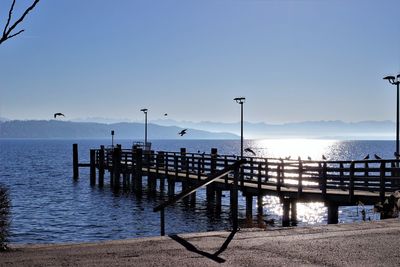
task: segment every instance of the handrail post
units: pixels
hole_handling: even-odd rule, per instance
[[[325,163],[323,163],[322,176],[322,186],[321,190],[322,192],[322,196],[325,200],[326,196],[327,190],[327,164]]]
[[[235,168],[234,173],[234,180],[231,193],[232,194],[231,211],[232,221],[232,225],[233,231],[236,231],[238,228],[238,186],[239,172],[240,166],[239,166]]]
[[[386,166],[385,162],[382,161],[380,167],[380,195],[379,193],[380,202],[383,204],[385,200],[385,175],[386,169],[385,171]]]
[[[96,151],[95,149],[91,149],[90,152],[90,185],[93,186],[96,184]]]
[[[350,171],[349,192],[349,202],[352,203],[354,199],[354,185],[355,167],[355,163],[352,161],[350,165]]]
[[[303,164],[301,159],[299,159],[299,171],[298,188],[298,198],[301,198],[303,187],[303,181],[302,177],[303,171]]]

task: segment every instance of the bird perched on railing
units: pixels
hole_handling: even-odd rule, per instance
[[[187,133],[187,129],[182,129],[184,130],[181,130],[178,134],[181,136],[185,135]]]
[[[62,113],[54,113],[54,118],[58,117],[56,116],[61,116],[65,117],[66,116]]]
[[[369,154],[368,154],[362,159],[366,160],[370,158]],[[376,154],[375,153],[375,155],[376,155]]]
[[[324,156],[326,155],[322,155],[322,159],[325,160],[326,160],[328,159]]]
[[[244,150],[244,151],[252,154],[255,156],[256,154],[251,148],[247,148],[245,149]]]
[[[290,160],[291,158],[291,156],[289,156],[284,158],[287,160]]]
[[[379,159],[377,160],[382,159],[381,157],[376,154],[374,154],[375,159]]]
[[[312,159],[309,155],[308,158],[307,156],[308,160],[312,160]]]

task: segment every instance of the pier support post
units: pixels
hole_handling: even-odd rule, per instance
[[[293,198],[290,201],[290,216],[291,224],[292,226],[296,226],[297,224],[297,199]]]
[[[142,191],[142,176],[143,158],[143,150],[138,148],[137,147],[134,151],[135,170],[134,185],[134,189],[136,193],[141,193]]]
[[[283,208],[282,225],[283,227],[287,227],[290,226],[290,220],[289,216],[290,212],[290,199],[288,198],[284,198],[283,196],[282,200]]]
[[[263,195],[259,194],[258,196],[257,194],[257,213],[259,217],[260,215],[260,218],[263,214]]]
[[[251,223],[253,214],[252,215],[253,205],[253,196],[250,194],[246,194],[246,219],[248,223]]]
[[[328,210],[327,215],[328,224],[337,224],[338,222],[338,205],[336,203],[332,202],[327,202],[329,203],[326,203]]]
[[[230,195],[231,215],[232,221],[232,225],[233,231],[236,231],[238,228],[238,188],[239,172],[239,168],[236,168],[234,172],[234,180],[233,185],[231,188]]]
[[[75,179],[75,180],[79,178],[79,166],[78,149],[78,144],[74,143],[73,146],[73,179]]]
[[[206,186],[206,190],[207,202],[214,202],[215,200],[215,187],[213,183],[210,184]],[[213,174],[216,172],[216,166],[217,152],[217,148],[212,148],[211,151],[210,173]]]
[[[96,150],[92,149],[90,151],[90,185],[93,186],[96,184]]]
[[[120,188],[120,184],[121,166],[121,147],[117,145],[114,149],[113,152],[113,186],[115,190],[119,190]]]
[[[105,160],[105,153],[103,144],[100,148],[99,153],[99,178],[98,183],[99,187],[103,187],[104,185],[104,180],[105,168],[104,164]]]
[[[220,214],[222,209],[222,189],[219,188],[215,190],[216,199],[215,204],[216,210],[215,210],[217,214]]]

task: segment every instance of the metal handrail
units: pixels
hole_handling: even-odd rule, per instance
[[[162,203],[154,208],[153,211],[156,212],[161,211],[161,219],[160,217],[161,223],[160,227],[161,229],[161,235],[164,236],[165,234],[165,218],[164,209],[168,206],[174,204],[179,201],[195,192],[199,189],[227,175],[233,171],[237,172],[241,165],[247,162],[245,159],[241,159],[223,169],[218,171],[214,174],[211,175],[207,178],[194,187],[183,191],[179,194],[172,198]],[[237,187],[237,175],[235,175],[234,185],[236,190],[238,190]],[[237,226],[237,214],[235,219],[233,217],[234,223],[234,228],[238,227]]]

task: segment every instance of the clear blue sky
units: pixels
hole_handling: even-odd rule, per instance
[[[246,96],[245,119],[254,122],[260,121],[278,123],[311,120],[338,120],[351,121],[374,120],[395,120],[395,87],[382,80],[384,75],[400,73],[400,1],[300,1],[236,0],[189,1],[155,0],[42,0],[22,26],[27,32],[0,45],[0,116],[15,119],[49,119],[54,112],[64,112],[69,118],[102,117],[119,119],[142,120],[141,108],[148,107],[150,119],[159,119],[167,111],[171,119],[198,121],[206,120],[231,122],[239,120],[239,107],[232,99],[238,96]],[[0,4],[0,16],[3,26],[11,0],[2,0]],[[16,4],[20,7],[29,5],[30,0],[19,0]]]

